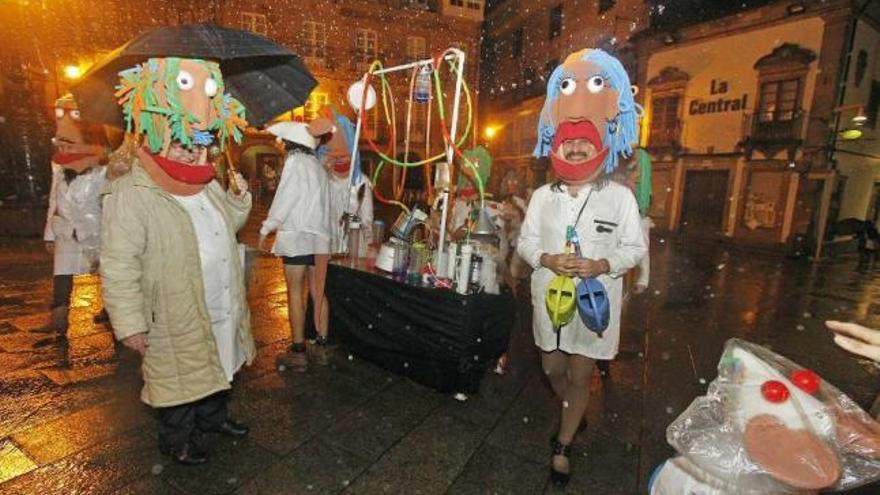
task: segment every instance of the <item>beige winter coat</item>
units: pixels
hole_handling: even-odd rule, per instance
[[[100,270],[105,304],[116,336],[120,340],[146,331],[148,344],[142,365],[144,384],[141,399],[152,407],[165,407],[189,403],[230,387],[220,363],[205,300],[197,238],[189,216],[182,206],[170,195],[156,185],[139,163],[135,163],[129,174],[109,184],[104,195]],[[242,287],[240,291],[241,320],[238,325],[238,335],[249,365],[256,354],[250,327],[250,316],[245,295],[241,262],[235,234],[244,224],[251,207],[250,194],[241,201],[228,195],[215,180],[206,187],[209,198],[222,214],[228,226],[230,250],[237,259],[230,260],[235,267],[233,276]]]

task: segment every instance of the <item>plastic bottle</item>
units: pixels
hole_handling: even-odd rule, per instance
[[[456,289],[459,294],[467,294],[470,282],[471,260],[473,252],[473,246],[470,244],[462,244],[460,248],[461,252],[459,268]]]
[[[430,65],[425,65],[420,70],[416,78],[414,93],[414,98],[416,102],[422,103],[426,103],[429,101],[431,93],[431,81],[432,69]]]

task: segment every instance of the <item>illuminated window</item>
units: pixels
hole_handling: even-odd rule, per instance
[[[295,120],[302,120],[309,122],[317,118],[321,108],[329,104],[329,96],[327,93],[317,92],[312,92],[305,104],[294,111],[294,116]]]
[[[265,35],[267,34],[267,19],[264,14],[260,14],[248,12],[242,12],[240,19],[241,28],[258,34]]]
[[[376,31],[358,28],[355,34],[355,54],[356,62],[369,64],[377,58],[378,48]]]
[[[413,36],[407,38],[406,53],[407,57],[411,60],[420,60],[426,58],[426,40],[422,37],[411,37]]]
[[[759,122],[775,122],[790,121],[797,117],[798,111],[798,104],[800,93],[800,78],[766,82],[761,84],[760,100],[759,107]]]
[[[476,10],[481,10],[483,6],[484,0],[450,0],[450,5],[458,7],[466,8]]]
[[[326,56],[326,37],[325,24],[311,21],[307,21],[303,23],[302,43],[303,45],[303,56],[318,59],[324,59]]]
[[[652,99],[652,109],[650,125],[650,145],[656,147],[661,147],[673,145],[678,142],[680,129],[679,114],[679,108],[681,99],[679,95],[669,95],[667,96],[659,96]]]

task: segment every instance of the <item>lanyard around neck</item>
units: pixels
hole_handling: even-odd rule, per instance
[[[587,197],[582,206],[580,209],[575,221],[572,225],[574,229],[578,224],[581,217],[589,201],[594,190],[592,186],[590,190],[588,193]]]

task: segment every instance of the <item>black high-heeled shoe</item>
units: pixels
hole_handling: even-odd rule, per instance
[[[564,473],[554,469],[551,457],[550,477],[551,483],[558,488],[562,488],[566,486],[570,479],[570,473]],[[571,454],[571,445],[564,445],[555,437],[550,440],[553,456],[559,455],[568,458]]]

